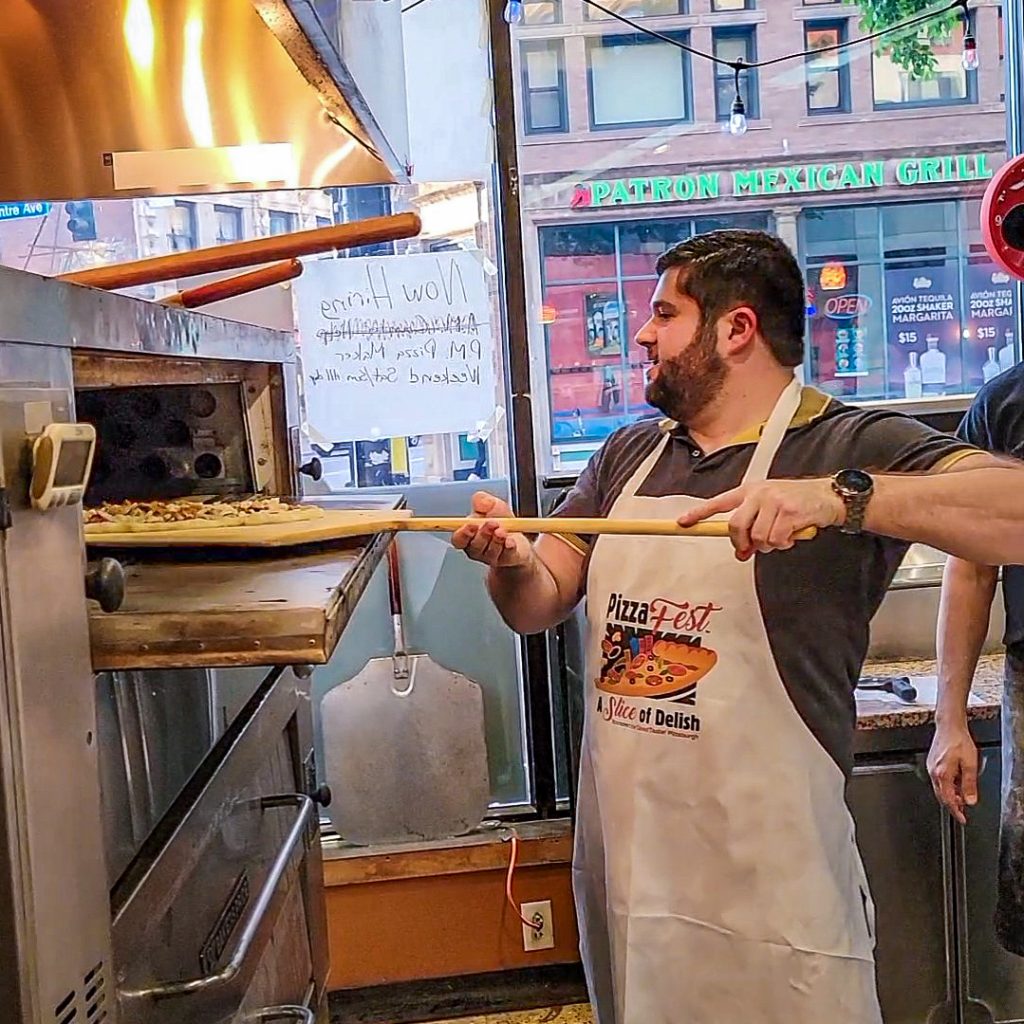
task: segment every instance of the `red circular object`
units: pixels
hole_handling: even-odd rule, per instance
[[[1024,214],[1024,155],[1007,162],[995,175],[988,185],[982,204],[981,223],[984,242],[989,255],[1001,268],[1019,279],[1024,279],[1024,241],[1015,236],[1013,244],[1006,236],[1005,227],[1008,217],[1021,218]]]

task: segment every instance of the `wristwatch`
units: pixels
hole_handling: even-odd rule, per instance
[[[840,531],[847,534],[859,534],[862,530],[866,510],[874,489],[874,481],[870,474],[858,469],[847,469],[839,472],[832,478],[832,489],[843,501],[846,511],[845,523],[840,527]]]

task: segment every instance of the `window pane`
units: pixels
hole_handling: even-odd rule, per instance
[[[551,88],[557,88],[559,81],[559,64],[556,43],[542,48],[534,45],[524,51],[524,59],[528,88],[532,89]]]
[[[725,11],[742,10],[746,9],[750,6],[753,6],[750,0],[712,0],[712,10],[717,11]]]
[[[638,44],[605,41],[605,45],[590,46],[591,99],[594,125],[608,125],[683,120],[688,116],[683,51],[666,43]]]
[[[934,40],[930,42],[936,63],[934,74],[927,77],[916,76],[895,64],[887,54],[875,55],[872,62],[872,75],[875,104],[882,105],[930,103],[939,104],[964,102],[969,99],[969,77],[962,64],[963,29],[957,25],[948,41]]]
[[[240,209],[235,207],[215,206],[215,212],[217,227],[217,239],[221,242],[238,241],[242,236],[242,213]]]
[[[561,19],[560,0],[527,0],[524,6],[524,19],[526,24],[548,24],[557,22]]]
[[[532,93],[529,98],[529,123],[531,128],[538,130],[560,128],[562,120],[562,106],[558,91],[537,91]]]
[[[668,16],[685,12],[686,8],[685,0],[601,0],[602,6],[626,17],[637,18],[643,17]],[[586,18],[590,20],[609,20],[610,16],[598,9],[590,6],[583,0],[583,6]]]
[[[821,49],[825,52],[813,54],[807,58],[808,67],[813,70],[820,70],[838,68],[842,59],[840,51],[826,48],[838,46],[842,40],[842,33],[838,26],[832,27],[808,28],[806,34],[806,50],[815,50]]]
[[[750,41],[748,35],[715,33],[714,40],[714,51],[716,56],[723,60],[734,62],[741,59],[749,60]],[[730,73],[729,69],[725,70]]]

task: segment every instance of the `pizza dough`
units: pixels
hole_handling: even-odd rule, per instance
[[[292,503],[279,497],[256,497],[232,501],[185,499],[158,501],[129,501],[110,503],[84,510],[85,535],[180,531],[246,526],[261,526],[319,519],[324,515],[322,509],[313,505]]]

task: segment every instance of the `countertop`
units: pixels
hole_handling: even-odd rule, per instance
[[[895,705],[876,700],[857,698],[857,729],[862,731],[910,727],[930,724],[934,719],[934,707],[929,704],[911,705]],[[976,720],[995,719],[999,715],[1003,686],[1003,654],[983,656],[979,661],[971,689],[984,703],[968,706],[968,718]],[[864,665],[862,675],[897,677],[901,676],[918,677],[935,676],[937,667],[935,661],[907,660],[903,661],[869,662]]]

